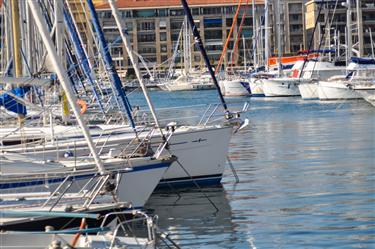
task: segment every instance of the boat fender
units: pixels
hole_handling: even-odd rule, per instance
[[[64,158],[72,157],[74,155],[73,152],[70,151],[66,151],[64,154]]]
[[[172,130],[170,131],[174,132],[175,131],[177,127],[177,123],[175,122],[171,122],[167,124],[165,130],[166,128],[166,131]]]
[[[81,107],[81,114],[82,114],[86,113],[87,109],[87,104],[84,100],[80,99],[79,100],[78,98],[76,103]]]

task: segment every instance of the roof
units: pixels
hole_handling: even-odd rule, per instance
[[[180,0],[117,0],[116,2],[119,9],[139,9],[158,8],[162,8],[169,7],[167,8],[179,7],[183,8]],[[236,5],[238,4],[238,0],[188,0],[189,7],[196,6],[211,6]],[[96,0],[96,9],[110,9],[109,5],[106,0]],[[255,4],[263,4],[265,0],[255,0]],[[245,0],[242,0],[243,4],[247,4]],[[252,0],[248,0],[249,4],[251,4]]]

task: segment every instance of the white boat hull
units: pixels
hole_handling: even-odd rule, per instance
[[[345,83],[339,82],[320,81],[319,83],[318,90],[318,95],[320,100],[349,100],[360,99],[362,98],[360,94],[354,91],[347,87]]]
[[[285,78],[285,79],[280,78],[278,79],[262,79],[263,85],[263,90],[266,97],[285,97],[300,96],[300,94],[298,86],[298,81]]]
[[[124,171],[121,175],[117,188],[117,195],[118,201],[130,203],[134,209],[143,207],[163,176],[167,169],[172,162],[148,159],[137,158],[128,163],[133,167],[128,167],[126,161],[122,160],[108,161],[104,161],[105,168],[109,167],[116,172],[120,170]],[[16,193],[43,193],[47,191],[52,193],[63,181],[69,173],[52,176],[51,172],[69,172],[74,166],[74,162],[69,162],[65,168],[57,168],[49,170],[47,165],[43,177],[32,179],[21,179],[17,181],[11,180],[7,181],[3,178],[0,184],[0,193],[4,197]],[[94,170],[86,171],[86,173],[78,174],[70,180],[73,184],[68,193],[75,193],[93,177],[95,177],[96,172],[94,167]],[[27,169],[32,170],[32,167],[13,165],[13,167],[18,168],[19,174],[24,174],[28,173]],[[35,174],[41,170],[39,168],[38,171],[30,171],[29,174]],[[7,166],[3,168],[12,167],[12,163]],[[78,169],[84,167],[80,165]],[[17,168],[12,170],[17,172]],[[50,172],[49,177],[46,173]],[[130,170],[126,170],[127,166]],[[1,205],[5,205],[4,201]],[[135,189],[138,191],[133,191]]]
[[[264,94],[262,82],[260,79],[256,79],[252,78],[251,77],[250,82],[251,96],[254,97],[262,97],[266,96]]]
[[[373,91],[363,92],[361,90],[360,94],[365,100],[375,107],[375,90],[371,90]]]
[[[178,185],[182,184],[184,186],[188,184],[193,185],[195,181],[207,185],[219,183],[223,174],[232,131],[232,127],[225,127],[221,128],[215,127],[196,127],[182,127],[177,129],[171,138],[170,145],[170,150],[172,154],[176,156],[187,172],[187,174],[176,161],[174,162],[166,173],[160,185],[165,186],[167,182]],[[69,159],[75,156],[84,156],[89,154],[86,142],[74,142],[74,139],[70,139],[66,142],[60,142],[46,146],[32,146],[28,147],[20,146],[6,146],[6,150],[36,157],[42,159],[55,158],[57,154],[61,160],[64,158],[64,154],[69,154]],[[94,137],[93,140],[101,150],[101,154],[111,153],[116,155],[123,148],[127,145],[134,136],[131,132],[122,132],[118,131],[119,134],[109,136],[107,135]],[[155,133],[152,139],[153,144],[158,144],[161,136]],[[82,137],[78,137],[76,141],[81,141]],[[55,151],[58,144],[59,152]],[[214,156],[205,156],[207,155],[216,155]]]
[[[357,93],[365,100],[371,104],[371,105],[375,106],[375,88],[374,84],[370,84],[362,84],[354,85],[353,90]]]
[[[248,82],[241,80],[223,80],[225,81],[221,81],[220,84],[221,91],[224,96],[250,96],[251,93],[250,90],[249,82]]]
[[[298,85],[299,89],[302,99],[317,99],[319,98],[318,93],[318,83],[314,82],[310,82],[312,83],[302,83]]]
[[[171,138],[170,145],[170,152],[177,157],[177,161],[172,163],[166,172],[158,187],[167,187],[171,185],[179,187],[190,186],[194,186],[194,181],[200,185],[215,185],[220,183],[226,164],[226,157],[228,152],[232,129],[231,127],[225,127],[223,128],[216,128],[200,130],[193,132],[182,133]]]
[[[216,87],[212,84],[196,84],[190,83],[188,84],[166,84],[163,86],[159,86],[162,90],[171,91],[171,92],[176,91],[185,91],[204,90],[210,90],[215,88]]]

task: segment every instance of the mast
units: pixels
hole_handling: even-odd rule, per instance
[[[246,3],[245,7],[241,20],[237,35],[235,40],[234,47],[231,54],[231,61],[232,69],[233,71],[233,67],[236,53],[237,53],[238,45],[239,42],[241,37],[240,38],[242,31],[244,22],[246,17],[246,13],[248,5],[248,1],[250,0],[247,0]]]
[[[257,30],[256,25],[255,8],[255,0],[252,0],[252,12],[253,30],[253,65],[254,69],[257,68],[258,61],[257,59],[256,42],[256,34]]]
[[[66,65],[64,49],[64,33],[65,33],[63,21],[63,1],[59,0],[54,0],[54,17],[55,37],[55,41],[58,59],[61,63],[61,64],[65,70],[66,69]],[[69,119],[69,111],[68,104],[66,100],[65,91],[64,93],[63,89],[59,89],[61,95],[63,100],[62,103],[61,107],[62,115],[62,119],[64,123],[67,123]]]
[[[94,73],[92,71],[92,67],[86,53],[81,39],[80,38],[79,33],[74,24],[71,13],[64,9],[63,13],[64,17],[64,20],[66,24],[70,38],[74,47],[75,53],[82,67],[82,70],[88,80],[88,82],[90,85],[92,89],[94,96],[105,119],[107,120],[106,114],[102,103],[98,93],[95,87],[96,78]],[[56,0],[59,1],[61,0]]]
[[[237,9],[233,18],[233,20],[231,28],[226,40],[225,44],[223,48],[223,50],[221,54],[220,59],[215,71],[215,75],[217,75],[221,67],[221,65],[226,55],[226,51],[232,34],[234,27],[237,21],[237,19],[240,9],[242,0],[239,0],[238,2]],[[191,21],[194,23],[194,20]],[[182,1],[186,2],[185,0]],[[190,13],[190,8],[189,11]],[[187,8],[189,8],[188,6]],[[186,10],[185,11],[186,13]]]
[[[265,59],[264,57],[265,62],[265,66],[266,70],[268,70],[268,66],[269,52],[269,13],[268,4],[268,0],[265,0],[265,22],[264,26],[265,30],[264,45],[265,49],[264,53]]]
[[[121,21],[119,17],[118,10],[114,1],[115,0],[108,0],[110,6],[112,11],[112,14],[114,17],[119,31],[123,42],[134,69],[137,78],[139,82],[146,100],[149,107],[151,113],[155,122],[156,127],[158,128],[162,136],[164,137],[163,132],[161,128],[157,117],[155,111],[153,104],[151,101],[148,91],[144,83],[143,79],[141,75],[140,69],[136,61],[132,52],[131,44],[129,40],[128,36],[126,36],[124,32],[125,28],[122,25]]]
[[[347,56],[349,61],[352,56],[352,29],[351,24],[352,26],[352,19],[351,21],[352,15],[351,4],[351,0],[347,0],[346,2],[347,12],[347,45]]]
[[[21,51],[21,43],[20,26],[19,19],[20,21],[19,8],[19,1],[17,0],[12,0],[11,3],[12,20],[13,40],[13,60],[15,72],[15,77],[21,77],[22,75],[22,70]]]
[[[36,1],[32,0],[27,0],[31,11],[34,18],[35,23],[40,33],[42,39],[50,57],[54,68],[56,73],[65,92],[68,101],[73,111],[77,121],[82,130],[83,134],[85,138],[91,153],[92,154],[99,171],[102,175],[105,171],[103,165],[96,151],[88,129],[84,122],[79,109],[76,103],[77,100],[70,85],[68,76],[62,65],[58,62],[58,57],[49,33],[47,29],[47,25],[45,21],[42,17],[42,14]]]
[[[280,19],[281,11],[281,7],[280,0],[277,0],[277,5],[276,18],[277,16],[276,20],[277,24],[276,25],[278,30],[277,34],[277,38],[278,56],[278,76],[280,77],[282,73],[282,64],[281,60],[282,54],[281,37],[281,17]]]
[[[356,0],[356,9],[357,27],[358,36],[359,50],[359,56],[362,57],[364,53],[363,45],[363,28],[362,17],[361,4],[361,0]]]
[[[246,44],[244,34],[242,37],[243,44],[243,48],[244,64],[244,71],[246,74],[247,69],[247,65],[246,52]]]
[[[194,38],[195,42],[195,45],[199,48],[206,65],[209,72],[212,78],[213,82],[216,87],[221,103],[223,106],[226,113],[226,114],[229,114],[229,111],[226,103],[220,89],[218,82],[216,78],[215,73],[212,68],[211,64],[209,60],[201,39],[200,34],[195,24],[189,7],[186,1],[187,0],[181,0],[183,7],[193,33]],[[228,116],[227,118],[230,118],[229,115]]]
[[[12,0],[11,3],[12,22],[13,40],[13,58],[14,72],[14,76],[17,78],[22,76],[22,68],[21,49],[22,51],[21,38],[20,28],[19,1],[17,0]],[[19,113],[18,116],[19,125],[22,126],[25,118],[24,114]]]
[[[189,56],[190,50],[189,52],[190,45],[189,40],[188,38],[189,34],[187,18],[185,15],[185,19],[183,24],[184,28],[183,34],[183,53],[184,69],[184,73],[187,77],[189,75],[190,69],[189,60]]]
[[[92,0],[86,0],[91,17],[92,24],[97,35],[100,48],[100,52],[105,63],[106,70],[111,81],[114,85],[118,96],[122,102],[124,108],[126,112],[133,131],[137,134],[134,121],[132,116],[132,112],[130,104],[124,92],[122,84],[112,60],[108,47],[108,45],[105,39],[104,34],[100,26],[97,14],[93,4]]]
[[[373,39],[372,36],[372,32],[371,28],[369,28],[370,40],[372,54],[372,58],[375,58],[374,47]]]

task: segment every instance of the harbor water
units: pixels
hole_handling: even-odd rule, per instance
[[[305,101],[298,98],[234,98],[227,100],[240,107],[239,101],[249,101],[250,109],[245,115],[250,121],[249,127],[234,135],[231,141],[229,156],[238,174],[240,182],[236,183],[233,175],[228,166],[222,181],[222,186],[200,190],[196,188],[191,190],[162,192],[154,194],[148,203],[147,208],[159,216],[159,227],[168,232],[169,236],[185,248],[375,248],[375,109],[366,102],[362,101],[333,102]],[[180,105],[202,105],[219,101],[215,91],[178,92],[170,93],[154,91],[151,95],[157,108]],[[130,102],[144,105],[143,101],[138,93],[132,93]],[[196,113],[194,108],[185,111],[185,115],[194,117]],[[211,200],[218,210],[209,201]]]

